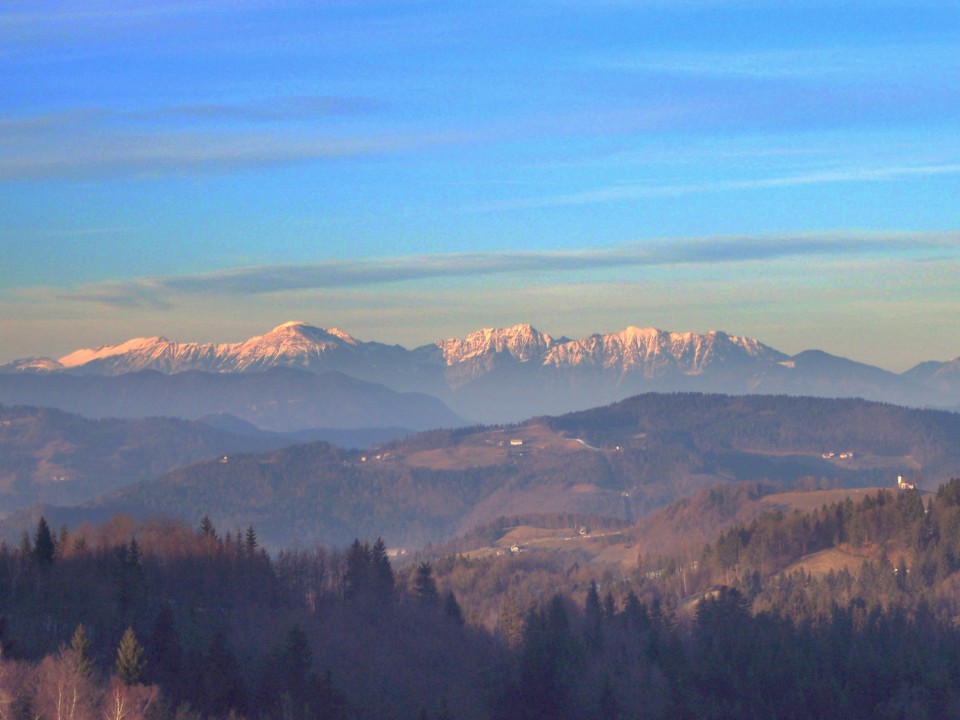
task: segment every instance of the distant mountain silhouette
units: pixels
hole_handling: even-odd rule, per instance
[[[217,413],[227,413],[263,429],[289,431],[321,427],[342,429],[403,427],[415,430],[463,424],[463,420],[436,398],[416,393],[401,393],[336,372],[315,373],[278,366],[262,372],[224,373],[189,371],[166,375],[151,369],[112,376],[79,376],[68,374],[0,374],[0,402],[57,408],[91,417],[142,417],[162,415],[194,419]]]
[[[457,424],[452,415],[408,396],[402,401],[382,391],[382,412],[375,411],[374,391],[342,377],[382,386],[398,393],[423,393],[435,397],[469,422],[513,422],[541,414],[556,414],[593,407],[644,392],[687,391],[856,397],[917,407],[960,407],[960,358],[946,363],[927,362],[901,375],[811,349],[791,357],[756,340],[716,331],[700,334],[631,327],[618,332],[579,339],[555,338],[526,324],[500,329],[488,328],[414,349],[357,340],[342,330],[317,328],[294,320],[240,343],[178,343],[159,337],[133,339],[119,345],[79,350],[60,358],[27,358],[0,367],[0,401],[54,406],[95,416],[138,414],[159,399],[162,411],[190,418],[224,410],[265,428],[290,430],[296,426],[361,427],[384,424],[416,428]],[[194,377],[190,382],[169,383],[170,401],[156,395],[160,380],[103,382],[81,402],[76,396],[84,386],[40,379],[70,376],[124,377],[146,371]],[[334,418],[319,399],[312,413],[302,411],[307,399],[328,391],[346,400],[348,385],[355,399],[339,406],[342,419]],[[271,378],[249,383],[216,379],[225,375],[263,375]],[[271,382],[294,397],[278,396],[276,406],[265,393]],[[325,391],[309,375],[341,374],[337,380],[327,377]],[[234,400],[215,396],[228,385],[239,394]],[[302,375],[269,375],[282,369]],[[176,394],[189,384],[188,397]]]

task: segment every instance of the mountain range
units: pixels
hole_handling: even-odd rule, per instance
[[[506,329],[486,329],[409,350],[397,345],[361,341],[336,328],[324,329],[293,320],[240,343],[178,343],[162,337],[136,338],[117,345],[78,350],[59,358],[25,358],[0,367],[0,402],[55,406],[93,416],[141,414],[141,405],[157,406],[148,388],[163,383],[156,375],[192,377],[183,403],[174,402],[177,393],[164,387],[159,411],[191,418],[213,412],[227,412],[269,429],[289,430],[321,424],[332,427],[358,427],[390,424],[416,428],[472,422],[511,422],[542,414],[558,414],[613,402],[643,392],[685,391],[854,397],[918,407],[960,407],[960,358],[947,362],[923,362],[902,375],[812,349],[790,356],[756,340],[716,331],[700,334],[631,327],[615,333],[591,335],[583,339],[555,338],[523,323]],[[365,405],[351,399],[362,387],[368,398],[373,390],[357,383],[377,384],[380,395],[420,393],[444,402],[411,424],[354,410],[351,418],[291,411],[294,405],[282,402],[265,411],[264,396],[258,402],[246,396],[242,383],[225,381],[224,376],[252,375],[288,370],[282,381],[295,396],[301,392],[300,411],[319,391],[312,376],[324,376],[328,393],[335,387],[342,396],[341,410]],[[98,383],[61,380],[54,392],[42,378],[127,378]],[[97,409],[95,400],[71,400],[93,384],[104,405]],[[235,401],[231,404],[209,400],[228,387]],[[111,389],[123,381],[122,403]],[[139,394],[151,395],[149,403],[138,403]]]
[[[207,513],[220,528],[237,530],[253,524],[262,540],[274,547],[348,544],[354,537],[385,537],[393,545],[414,547],[454,538],[501,517],[575,513],[630,524],[653,511],[718,484],[764,481],[783,488],[895,486],[899,474],[931,490],[955,475],[960,464],[960,413],[905,408],[859,400],[689,394],[646,394],[601,408],[517,424],[430,431],[367,450],[344,450],[322,442],[207,459],[125,487],[73,507],[34,507],[5,519],[2,533],[14,539],[42,513],[54,527],[101,521],[121,513],[143,519],[163,514],[195,525]]]

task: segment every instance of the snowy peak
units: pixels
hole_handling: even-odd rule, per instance
[[[446,365],[450,366],[485,356],[506,354],[519,361],[541,360],[554,342],[553,338],[538,331],[529,324],[519,324],[512,327],[503,329],[487,328],[475,331],[462,339],[454,338],[437,342],[436,346],[440,349]]]
[[[177,343],[162,337],[135,338],[119,344],[77,350],[57,360],[46,358],[30,358],[5,365],[1,370],[8,372],[38,373],[63,371],[86,374],[114,375],[150,369],[166,373],[199,370],[214,372],[230,372],[264,370],[274,366],[310,368],[329,355],[357,350],[363,345],[346,333],[337,329],[326,330],[312,326],[302,321],[288,321],[274,328],[268,333],[237,343]]]
[[[286,322],[278,326],[261,338],[279,342],[284,342],[291,338],[300,338],[304,342],[314,342],[319,343],[335,341],[334,339],[356,346],[358,342],[347,333],[337,328],[326,329],[312,326],[303,321],[296,320]]]
[[[80,349],[59,359],[60,365],[65,368],[72,368],[113,357],[120,356],[154,357],[166,351],[173,344],[165,338],[159,336],[147,338],[135,338],[117,345],[103,346],[93,349]]]
[[[678,391],[855,396],[895,403],[960,407],[960,359],[945,363],[924,363],[901,376],[850,361],[807,353],[790,357],[756,340],[715,330],[706,333],[680,332],[631,325],[615,332],[572,339],[547,335],[528,324],[477,330],[461,338],[449,338],[410,351],[400,346],[357,340],[341,329],[316,327],[301,320],[291,320],[249,339],[233,343],[180,343],[161,337],[138,337],[119,344],[78,350],[59,359],[27,358],[0,367],[1,381],[20,374],[25,385],[49,374],[112,376],[147,370],[170,374],[191,371],[214,373],[263,372],[282,367],[319,375],[334,372],[362,381],[384,385],[395,391],[428,393],[448,404],[462,417],[492,422],[513,421],[535,414],[559,414],[650,391]],[[295,373],[280,373],[292,386],[305,381]],[[0,402],[16,402],[10,394]]]
[[[631,326],[621,331],[605,335],[594,335],[587,338],[556,345],[546,358],[546,364],[557,366],[593,365],[622,373],[638,372],[647,378],[668,373],[698,374],[713,363],[768,361],[778,362],[787,356],[752,339],[734,337],[718,331],[711,331],[704,335],[693,333],[673,333],[653,328],[639,328]]]
[[[505,328],[482,328],[462,338],[447,339],[414,351],[373,342],[360,342],[341,329],[315,327],[301,320],[288,320],[268,332],[237,343],[178,343],[159,337],[134,338],[123,343],[75,351],[59,359],[31,358],[4,365],[3,372],[67,372],[111,375],[149,369],[167,373],[195,370],[214,372],[260,371],[279,366],[318,371],[337,370],[366,379],[380,380],[383,373],[390,375],[444,368],[463,377],[477,378],[498,368],[520,363],[561,368],[592,367],[620,374],[636,373],[651,378],[667,374],[699,374],[712,364],[786,360],[786,356],[756,341],[712,331],[703,336],[693,333],[673,333],[651,327],[630,326],[618,332],[572,340],[564,337],[558,340],[525,323]]]
[[[350,351],[358,345],[357,341],[344,332],[337,330],[328,330],[311,326],[301,321],[289,321],[262,335],[228,347],[225,354],[225,367],[231,370],[260,370],[275,366],[284,366],[308,368],[320,362],[326,357],[345,350]]]
[[[54,359],[46,357],[30,357],[19,359],[4,365],[0,366],[0,373],[47,373],[59,371],[64,369],[63,365],[58,361]]]

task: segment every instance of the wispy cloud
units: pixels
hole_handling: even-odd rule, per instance
[[[295,138],[276,134],[232,133],[226,136],[196,133],[158,133],[119,138],[71,148],[34,154],[25,153],[0,158],[0,181],[7,180],[65,178],[115,174],[180,174],[201,171],[214,171],[243,167],[258,167],[303,162],[332,158],[391,152],[424,142],[420,139],[396,137],[334,140],[319,138]]]
[[[864,77],[889,77],[891,72],[899,75],[905,72],[941,72],[949,68],[956,68],[960,62],[953,47],[946,45],[879,45],[853,47],[849,45],[791,48],[767,50],[712,52],[654,52],[627,54],[600,59],[594,63],[601,69],[632,73],[684,75],[712,78],[728,77],[733,78],[783,80],[807,78],[839,78],[847,82]]]
[[[665,184],[643,184],[621,185],[574,193],[497,202],[473,207],[473,211],[482,212],[581,205],[649,198],[679,196],[706,193],[792,187],[839,183],[892,181],[911,178],[960,174],[960,163],[844,168],[763,178],[727,180],[697,183]]]
[[[356,155],[393,152],[400,148],[433,142],[438,139],[404,134],[402,130],[384,134],[354,130],[350,121],[339,120],[374,113],[382,106],[376,101],[364,97],[304,95],[264,99],[242,103],[181,104],[128,110],[98,107],[83,107],[30,115],[0,117],[0,181],[98,176],[122,173],[182,173],[248,166],[254,167]]]
[[[776,260],[783,258],[909,256],[938,254],[956,255],[960,248],[960,233],[864,233],[851,231],[842,233],[777,235],[760,237],[717,237],[641,242],[617,247],[563,251],[446,254],[358,260],[339,260],[310,264],[239,268],[189,276],[157,277],[84,286],[58,295],[61,300],[88,302],[117,307],[170,307],[180,298],[195,296],[252,296],[293,291],[369,287],[403,282],[513,275],[582,274],[594,270],[733,263]]]

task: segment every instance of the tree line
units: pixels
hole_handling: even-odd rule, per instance
[[[0,544],[0,720],[141,720],[369,718],[702,718],[940,718],[960,714],[960,637],[955,582],[960,565],[960,480],[954,480],[926,502],[917,494],[884,492],[805,513],[774,513],[723,532],[695,562],[681,558],[651,574],[649,563],[626,574],[535,557],[480,560],[454,556],[397,563],[385,541],[355,541],[343,550],[318,546],[266,554],[253,527],[221,534],[207,517],[195,529],[166,519],[140,523],[119,515],[103,525],[53,531],[42,518],[14,549]],[[818,576],[782,572],[794,558],[830,547],[872,549],[863,566]]]

